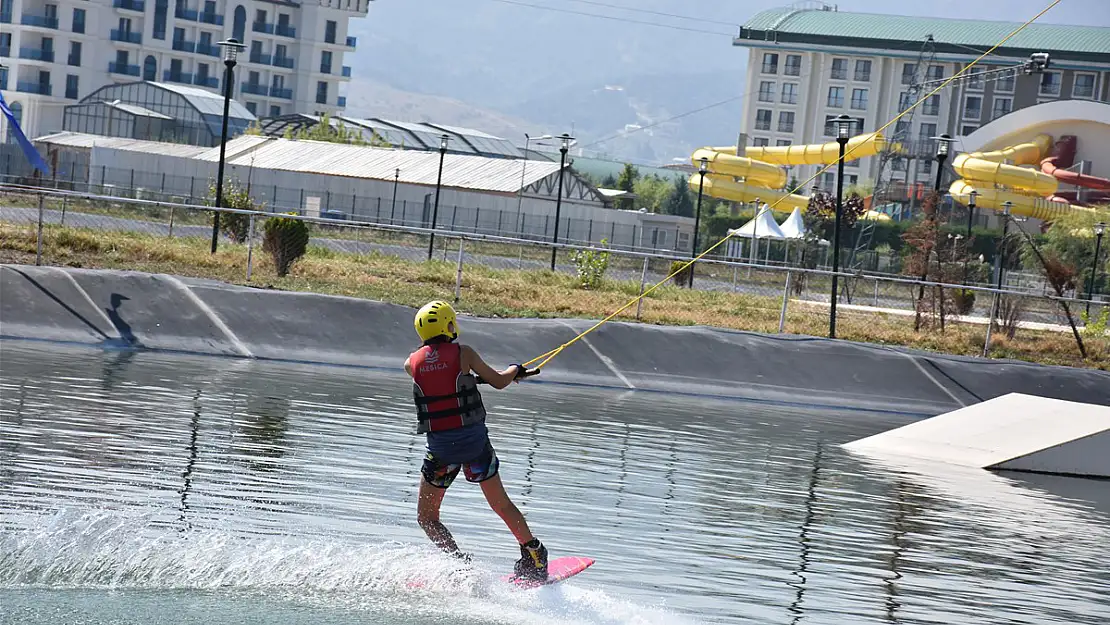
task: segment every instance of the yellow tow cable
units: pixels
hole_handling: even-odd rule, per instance
[[[525,363],[525,368],[540,361],[533,369],[539,370],[565,349],[614,318],[622,312],[638,302],[694,263],[699,260],[733,236],[731,233],[692,259],[629,302],[569,341]],[[1008,41],[1059,3],[1062,0],[1055,0],[1048,6],[981,55],[971,63],[904,110],[875,132],[880,133],[900,119],[928,98],[937,93]],[[841,160],[838,156],[838,159],[830,163],[790,191],[790,195],[797,192]],[[844,159],[863,144],[861,142],[845,152]],[[768,207],[772,209],[789,196],[784,195]]]

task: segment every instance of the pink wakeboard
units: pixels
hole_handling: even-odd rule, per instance
[[[569,578],[585,570],[595,562],[592,558],[572,556],[553,559],[548,562],[548,578],[543,581],[537,581],[518,579],[512,574],[503,576],[501,581],[512,583],[521,588],[535,588],[540,586],[553,584]]]

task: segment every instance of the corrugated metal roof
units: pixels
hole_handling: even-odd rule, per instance
[[[239,166],[392,181],[396,170],[400,168],[400,182],[432,186],[436,184],[440,153],[349,145],[311,141],[294,141],[271,137],[241,136],[227,143],[227,163]],[[444,160],[442,186],[452,188],[509,193],[514,193],[523,187],[558,172],[559,164],[551,162],[515,160],[448,153]],[[196,157],[208,160],[218,159],[218,148]]]
[[[170,83],[148,81],[151,85],[179,94],[187,100],[203,115],[215,115],[222,118],[223,113],[224,99],[222,95],[201,88]],[[241,103],[233,99],[229,103],[229,118],[236,118],[254,121],[256,117]]]
[[[778,8],[760,12],[743,25],[743,29],[825,37],[922,42],[930,33],[938,44],[953,44],[986,50],[997,44],[1020,27],[1023,22],[1011,22],[961,19],[949,19],[819,10],[802,10],[790,8]],[[1033,23],[1005,43],[1005,48],[1088,55],[1110,55],[1110,28],[1105,27]],[[744,32],[735,42],[742,45],[746,39]],[[1110,62],[1108,57],[1101,62]]]
[[[141,117],[148,117],[167,120],[172,120],[173,117],[136,105],[119,102],[105,102],[104,104],[108,106],[133,115]]]
[[[146,153],[180,157],[194,158],[214,148],[184,144],[166,143],[72,132],[67,131],[48,135],[34,139],[33,141],[57,146],[88,149],[94,147],[110,148],[125,151]]]

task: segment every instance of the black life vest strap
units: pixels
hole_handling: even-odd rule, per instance
[[[468,388],[450,395],[435,396],[425,396],[414,397],[417,408],[417,417],[420,422],[441,418],[459,415],[469,411],[482,404],[479,392],[476,388]],[[462,405],[432,412],[427,411],[428,404],[449,399],[462,399]]]

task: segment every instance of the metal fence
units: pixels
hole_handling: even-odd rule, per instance
[[[687,254],[617,250],[566,242],[560,244],[453,229],[444,223],[439,229],[377,222],[290,216],[311,226],[310,254],[326,258],[431,260],[455,264],[454,298],[465,300],[462,286],[472,273],[490,269],[520,271],[549,269],[553,260],[557,272],[574,275],[579,269],[572,257],[575,252],[589,251],[610,253],[605,279],[625,282],[630,298],[664,280],[691,257]],[[903,324],[953,323],[981,334],[984,355],[990,350],[991,333],[999,330],[986,320],[1005,316],[1020,301],[1019,327],[1071,333],[1062,303],[1068,304],[1078,324],[1080,313],[1088,309],[1095,319],[1106,304],[1104,295],[1089,301],[1080,298],[1045,295],[1038,284],[1025,290],[981,284],[946,284],[902,276],[842,272],[836,276],[841,286],[835,314],[838,323],[868,334],[867,327],[878,319]],[[136,234],[167,240],[190,239],[206,253],[212,234],[213,209],[181,202],[116,197],[56,189],[33,189],[0,185],[0,226],[35,243],[35,264],[68,264],[66,255],[43,246],[44,233],[91,232],[119,232],[121,240]],[[714,303],[732,323],[747,330],[828,336],[832,313],[830,290],[833,273],[826,269],[705,258],[694,264],[693,292],[731,296]],[[273,264],[261,253],[262,225],[273,213],[220,209],[222,220],[238,218],[244,224],[241,244],[221,233],[218,245],[235,252],[237,274],[225,276],[214,270],[211,277],[255,281],[261,266],[273,277]],[[961,290],[975,294],[975,304],[961,314],[941,314],[936,305],[944,306],[944,291]],[[640,319],[644,306],[663,306],[652,297],[625,311],[624,316]],[[669,280],[662,289],[689,289],[687,277],[683,273]],[[114,243],[101,252],[113,254]],[[25,204],[14,197],[34,200]]]

